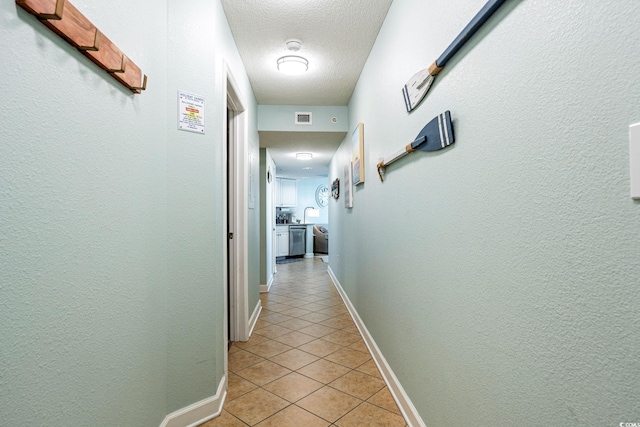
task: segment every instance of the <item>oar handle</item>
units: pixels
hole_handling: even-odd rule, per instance
[[[440,69],[434,70],[435,74],[430,71],[431,75],[436,75],[446,64],[473,35],[506,0],[489,0],[485,5],[467,25],[457,37],[434,63],[432,66]]]
[[[394,162],[411,152],[416,151],[417,148],[425,142],[427,138],[423,136],[406,145],[403,149],[384,159],[377,164],[377,168],[379,175],[381,181],[383,181],[383,176],[384,168]]]

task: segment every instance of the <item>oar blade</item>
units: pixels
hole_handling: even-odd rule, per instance
[[[407,111],[410,112],[422,101],[433,82],[434,78],[426,68],[413,75],[402,89],[403,94]]]
[[[451,112],[448,110],[433,119],[426,125],[424,127],[417,136],[416,140],[426,136],[426,142],[417,146],[416,149],[423,151],[436,151],[447,147],[455,142],[455,140],[451,118]]]

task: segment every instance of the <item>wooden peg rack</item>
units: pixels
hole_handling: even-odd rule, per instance
[[[40,21],[70,44],[82,52],[85,56],[134,93],[139,94],[146,89],[147,79],[138,66],[130,60],[112,42],[69,2],[65,0],[16,0],[16,4],[37,17]]]

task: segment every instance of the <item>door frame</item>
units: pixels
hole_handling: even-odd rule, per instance
[[[239,88],[227,63],[223,61],[223,131],[223,175],[224,179],[223,190],[223,222],[225,230],[234,234],[231,242],[228,235],[223,237],[224,245],[223,249],[224,257],[223,269],[224,291],[224,312],[223,331],[225,350],[230,336],[231,341],[248,341],[249,310],[248,305],[248,260],[246,255],[248,247],[248,185],[246,176],[247,166],[247,113]],[[230,151],[227,148],[227,134],[229,138]],[[228,363],[225,351],[225,371]],[[227,158],[231,164],[227,168]],[[233,189],[229,193],[228,188]]]

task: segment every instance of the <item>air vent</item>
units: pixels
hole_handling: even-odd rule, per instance
[[[295,124],[298,125],[311,125],[312,123],[312,113],[310,112],[296,112],[295,115]]]

